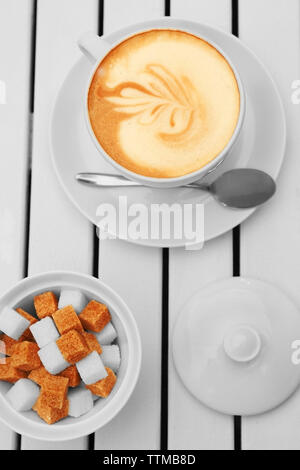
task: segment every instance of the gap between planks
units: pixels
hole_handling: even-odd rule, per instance
[[[233,229],[233,277],[240,277],[240,226],[238,226]],[[234,450],[238,451],[242,450],[242,420],[241,416],[234,416]],[[239,0],[232,0],[232,34],[239,38]]]
[[[31,40],[30,63],[29,96],[29,107],[30,111],[29,116],[27,162],[26,205],[24,244],[24,256],[23,277],[28,277],[29,255],[30,220],[31,185],[31,177],[32,175],[31,168],[33,141],[33,124],[34,102],[35,69],[36,43],[37,21],[37,0],[33,0],[32,22],[31,27]],[[15,450],[21,450],[22,442],[22,436],[16,433],[15,438]]]

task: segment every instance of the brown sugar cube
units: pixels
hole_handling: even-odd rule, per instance
[[[84,328],[96,332],[100,332],[106,325],[106,324],[110,322],[111,318],[109,311],[107,306],[92,299],[82,311],[79,316],[79,318]]]
[[[38,399],[33,408],[41,418],[48,424],[53,424],[58,421],[68,416],[69,404],[68,400],[65,401],[61,409],[57,409],[52,407],[48,405],[45,399],[41,393]]]
[[[89,348],[90,352],[95,351],[100,354],[102,354],[102,350],[101,346],[98,341],[94,334],[85,332],[84,331],[83,335]]]
[[[13,340],[15,339],[11,338],[5,334],[1,334],[0,337],[0,352],[9,356],[11,356],[13,353],[15,345],[20,343],[22,341],[18,340]]]
[[[27,373],[23,371],[17,369],[11,365],[11,358],[6,358],[6,364],[0,364],[0,380],[2,381],[6,381],[12,383],[16,383],[19,379],[27,377]]]
[[[24,332],[20,338],[21,343],[23,341],[29,341],[34,342],[34,340],[33,336],[31,332],[28,327],[28,329],[24,331]]]
[[[108,374],[107,377],[95,383],[90,385],[86,385],[87,390],[88,389],[94,394],[101,397],[106,398],[111,392],[116,382],[117,378],[113,371],[109,368],[105,367]]]
[[[58,302],[56,297],[54,293],[52,292],[46,292],[44,293],[34,297],[34,304],[37,315],[40,319],[47,317],[45,316],[50,316],[57,311],[58,307]]]
[[[47,404],[51,407],[59,409],[62,409],[67,397],[69,379],[65,377],[49,375],[43,379],[42,384],[42,388],[41,395]]]
[[[32,342],[24,341],[17,344],[14,348],[13,354],[11,358],[11,363],[13,367],[20,369],[24,371],[30,371],[38,368],[42,365],[40,359],[38,355],[39,348],[37,344]]]
[[[33,381],[39,385],[42,386],[43,382],[44,381],[46,377],[53,376],[43,367],[45,366],[42,366],[37,369],[32,370],[29,374],[27,378]]]
[[[55,312],[52,316],[58,330],[61,335],[65,334],[71,330],[78,330],[81,334],[84,330],[82,325],[73,307],[69,305]]]
[[[22,316],[30,322],[30,326],[38,321],[37,318],[36,318],[21,308],[17,308],[16,311]]]
[[[73,364],[79,361],[85,357],[90,353],[89,349],[83,336],[76,330],[72,330],[67,333],[63,334],[56,342],[56,343],[60,350],[65,360],[71,364]]]
[[[24,310],[20,308],[17,308],[16,311],[22,316],[29,321],[30,321],[30,326],[38,321],[37,319],[30,314],[28,313]],[[29,328],[23,333],[23,334],[20,339],[22,341],[28,340],[29,341],[34,341],[33,335],[32,334]]]
[[[58,375],[69,379],[69,387],[76,387],[78,386],[80,382],[80,378],[79,374],[75,365],[73,365],[67,368]]]

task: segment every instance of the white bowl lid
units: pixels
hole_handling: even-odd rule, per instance
[[[209,285],[198,292],[181,311],[175,326],[173,338],[173,356],[177,371],[187,389],[199,400],[208,406],[223,413],[233,415],[252,415],[265,412],[281,404],[296,390],[300,383],[300,366],[293,363],[293,343],[300,339],[300,314],[293,302],[280,291],[271,285],[258,281],[239,278],[233,278]]]

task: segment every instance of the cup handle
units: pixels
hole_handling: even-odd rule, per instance
[[[108,43],[93,32],[85,32],[78,40],[78,45],[82,53],[93,63],[97,62],[99,58],[107,53],[111,47]]]

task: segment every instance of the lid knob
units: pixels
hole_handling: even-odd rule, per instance
[[[249,326],[245,325],[240,325],[231,329],[225,336],[223,345],[225,352],[231,360],[238,362],[248,362],[252,360],[257,357],[260,352],[261,348],[261,339],[259,335],[256,330]]]

